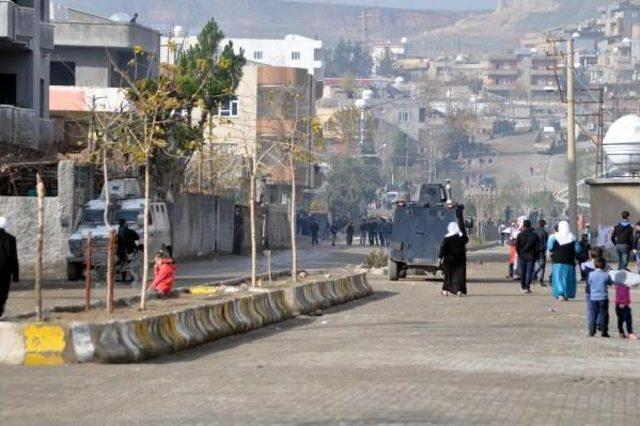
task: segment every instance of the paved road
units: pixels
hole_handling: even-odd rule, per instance
[[[14,425],[27,424],[371,424],[537,424],[596,424],[637,425],[640,406],[640,343],[619,339],[587,338],[584,323],[584,302],[553,302],[547,290],[538,290],[530,296],[520,294],[515,283],[494,278],[503,275],[503,264],[476,263],[469,268],[471,296],[464,298],[444,298],[438,295],[439,284],[417,279],[394,283],[372,276],[375,296],[325,312],[325,316],[299,318],[141,365],[72,365],[55,368],[0,367],[0,424]]]

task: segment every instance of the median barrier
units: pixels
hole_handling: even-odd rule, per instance
[[[313,314],[319,310],[367,296],[374,292],[367,281],[365,273],[360,272],[333,278],[325,276],[320,280],[267,289],[260,288],[243,291],[233,288],[210,300],[194,300],[194,305],[170,312],[133,319],[99,322],[78,321],[64,322],[0,322],[0,364],[55,365],[66,363],[132,363],[172,353],[216,340],[229,335],[241,333],[279,322],[301,314]],[[193,294],[203,294],[201,285],[198,291]]]

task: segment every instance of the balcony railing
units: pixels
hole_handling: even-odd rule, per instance
[[[0,0],[0,41],[7,41],[13,43],[21,43],[26,44],[36,36],[38,29],[35,9],[30,7],[23,7],[16,5],[13,1],[5,0]]]
[[[44,148],[52,142],[53,138],[53,122],[50,120],[40,119],[35,110],[20,108],[10,105],[0,105],[0,121],[3,125],[0,128],[0,143],[6,143],[36,150]]]

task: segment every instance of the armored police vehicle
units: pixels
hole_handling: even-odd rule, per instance
[[[390,280],[394,281],[406,277],[407,269],[415,269],[422,270],[435,274],[440,268],[438,258],[441,243],[447,231],[448,223],[455,221],[469,228],[473,226],[471,221],[465,222],[463,216],[464,205],[454,203],[451,199],[451,190],[450,181],[445,185],[439,184],[419,184],[410,196],[400,197],[396,203],[390,244],[388,272]]]

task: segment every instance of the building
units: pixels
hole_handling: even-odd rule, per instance
[[[261,198],[264,203],[273,204],[285,204],[289,202],[291,177],[284,152],[292,137],[303,152],[313,150],[313,137],[310,126],[314,113],[316,95],[314,78],[305,69],[264,65],[249,61],[243,69],[243,77],[236,91],[236,97],[220,107],[209,134],[212,142],[226,147],[248,165],[255,146],[262,164]],[[299,160],[296,169],[296,183],[301,189],[314,186],[315,178],[315,169],[309,161]],[[302,190],[297,194],[302,197]]]
[[[500,55],[498,56],[490,56],[486,59],[484,69],[483,76],[484,90],[489,93],[506,98],[510,98],[515,97],[519,89],[520,71],[517,55]]]
[[[317,81],[321,81],[324,77],[324,55],[323,44],[321,40],[313,39],[298,35],[287,35],[282,39],[250,38],[229,38],[222,40],[221,46],[226,46],[229,42],[233,43],[234,50],[237,54],[242,50],[246,59],[256,63],[279,67],[298,68],[305,69]],[[197,37],[187,35],[182,27],[178,26],[174,28],[172,37],[162,37],[161,62],[176,63],[176,53],[197,43]],[[170,47],[171,43],[176,47]]]
[[[105,18],[68,8],[56,8],[52,21],[55,26],[55,44],[50,64],[51,86],[50,93],[51,115],[55,122],[55,134],[54,139],[61,152],[82,148],[86,145],[88,120],[92,111],[106,113],[117,110],[124,105],[124,87],[128,86],[127,79],[136,80],[157,75],[157,62],[160,51],[160,34],[156,31],[131,21],[125,16],[115,20]],[[136,55],[133,50],[143,53]]]
[[[38,151],[45,151],[50,147],[53,135],[53,125],[49,118],[49,67],[50,55],[53,48],[53,28],[49,21],[49,2],[45,0],[0,0],[0,123],[0,146],[6,144]]]

